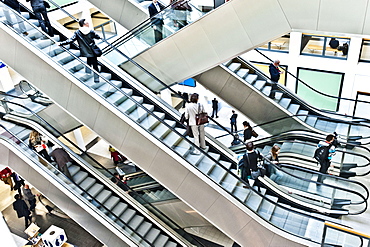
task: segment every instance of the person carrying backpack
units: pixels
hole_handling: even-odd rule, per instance
[[[320,141],[315,152],[314,157],[319,163],[320,164],[320,168],[319,172],[326,174],[331,164],[331,160],[334,155],[335,155],[335,151],[336,145],[332,144],[334,143],[336,139],[335,135],[331,134],[330,134],[326,137],[325,141]],[[324,176],[319,174],[317,182],[323,182]]]

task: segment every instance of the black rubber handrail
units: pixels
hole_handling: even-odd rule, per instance
[[[54,131],[61,137],[80,152],[85,155],[89,158],[89,160],[93,161],[95,165],[102,169],[113,177],[114,175],[107,169],[102,165],[95,159],[86,152],[82,150],[82,149],[63,134],[56,129],[41,117],[30,109],[29,108],[18,103],[13,102],[0,99],[0,101],[17,105],[28,111],[34,116],[38,119],[49,128]],[[144,198],[132,188],[130,188],[130,192],[131,191],[138,197],[152,208],[158,214],[162,217],[164,217],[166,221],[170,221],[168,222],[177,228],[174,229],[182,229],[178,224],[171,219],[151,203]],[[202,245],[199,246],[204,246],[202,243],[195,239],[194,239],[190,236],[188,236],[192,239]],[[9,96],[13,97],[13,95],[6,94]]]

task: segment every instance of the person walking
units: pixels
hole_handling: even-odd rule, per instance
[[[95,47],[99,49],[96,45],[94,39],[102,39],[95,31],[91,30],[89,23],[84,19],[78,21],[80,27],[78,31],[76,31],[72,37],[65,41],[58,43],[59,46],[63,46],[72,43],[77,40],[79,46],[80,52],[80,57],[87,57],[87,64],[92,67],[97,72],[99,72],[97,56],[92,47]],[[99,75],[94,72],[94,82],[97,83],[99,82]],[[87,74],[91,74],[91,69],[86,66],[85,71]]]
[[[34,210],[36,206],[36,198],[34,194],[32,193],[31,189],[30,189],[28,184],[25,184],[22,189],[23,193],[24,199],[28,201],[30,206],[30,211],[34,211]]]
[[[195,93],[191,95],[190,99],[190,103],[187,104],[185,112],[185,119],[188,119],[189,123],[190,128],[191,127],[194,137],[194,144],[199,147],[203,149],[206,149],[205,135],[204,124],[200,125],[196,125],[196,114],[202,113],[205,112],[204,107],[201,103],[198,103],[199,95]],[[197,155],[201,154],[199,150],[195,150],[191,153],[195,155]]]
[[[319,172],[325,174],[327,173],[328,169],[331,165],[331,159],[335,154],[336,149],[335,151],[336,146],[333,144],[335,141],[335,135],[331,134],[329,134],[328,136],[327,134],[325,141],[320,141],[317,146],[317,150],[320,151],[321,148],[321,152],[319,152],[319,157],[317,157],[319,162],[320,166]],[[323,182],[324,177],[325,176],[320,174],[319,176],[318,174],[318,182]],[[316,155],[317,151],[316,153],[315,151],[315,157]]]
[[[45,0],[26,0],[27,2],[31,2],[31,6],[33,10],[34,14],[38,21],[42,30],[46,33],[48,33],[50,37],[53,37],[54,36],[54,32],[49,19],[44,1]]]
[[[72,181],[73,181],[73,178],[69,171],[68,166],[72,164],[73,162],[73,160],[65,150],[59,147],[55,147],[53,151],[52,151],[50,155],[58,165],[58,169]]]
[[[162,15],[158,13],[160,12],[165,8],[162,4],[157,1],[159,0],[153,0],[151,4],[148,7],[149,14],[151,19],[152,27],[154,31],[154,33],[155,43],[156,43],[163,39],[163,24],[164,24]]]
[[[215,97],[212,101],[212,113],[211,117],[213,118],[214,116],[215,114],[217,119],[218,117],[218,102],[216,98]]]
[[[275,99],[275,93],[277,89],[278,89],[277,84],[280,78],[280,74],[282,73],[279,68],[280,62],[279,60],[275,60],[273,64],[272,62],[269,66],[269,70],[271,82],[271,86],[272,86],[269,97],[272,99]]]
[[[236,114],[234,110],[232,110],[232,116],[230,117],[231,131],[231,132],[235,132],[233,131],[237,132],[237,122],[236,120],[238,115]]]
[[[13,208],[16,212],[19,219],[20,218],[24,217],[25,219],[25,228],[27,228],[32,222],[31,212],[30,211],[26,203],[22,200],[20,195],[18,194],[17,193],[14,197],[16,201],[14,202],[13,203]]]
[[[12,18],[11,15],[11,11],[7,8],[3,8],[3,12],[7,21],[8,24],[13,27],[14,25],[18,23],[20,34],[21,33],[26,36],[28,35],[28,31],[27,33],[26,28],[23,19],[17,15],[15,15],[17,22],[17,23],[14,23]],[[5,4],[20,14],[21,14],[19,1],[15,0],[3,0],[4,4]]]

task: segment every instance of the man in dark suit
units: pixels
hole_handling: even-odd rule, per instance
[[[155,41],[156,43],[163,39],[163,34],[162,36],[163,28],[163,18],[161,14],[157,15],[158,13],[164,9],[164,6],[156,0],[152,0],[154,1],[148,6],[149,13],[151,20],[152,26],[154,30]]]
[[[17,200],[14,202],[13,203],[13,209],[16,211],[18,218],[24,217],[25,219],[25,228],[27,228],[32,222],[31,212],[30,211],[26,203],[22,200],[20,195],[18,194],[17,194],[13,197]]]

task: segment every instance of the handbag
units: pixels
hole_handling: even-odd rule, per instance
[[[36,145],[35,148],[36,152],[38,152],[42,151],[42,150],[47,148],[45,144],[43,143],[39,145]]]
[[[200,104],[198,104],[198,112],[195,117],[196,117],[196,125],[202,125],[209,122],[208,115],[206,112],[199,113],[200,109]]]
[[[98,57],[100,57],[103,53],[101,49],[94,43],[88,44],[87,43],[84,38],[80,33],[80,31],[77,31],[77,34],[80,38],[85,44],[86,46],[90,47],[94,54]]]
[[[251,133],[253,137],[256,137],[254,138],[258,137],[258,133],[252,129]]]
[[[94,54],[98,57],[102,56],[103,52],[102,51],[96,44],[92,44],[91,47],[92,50]]]

